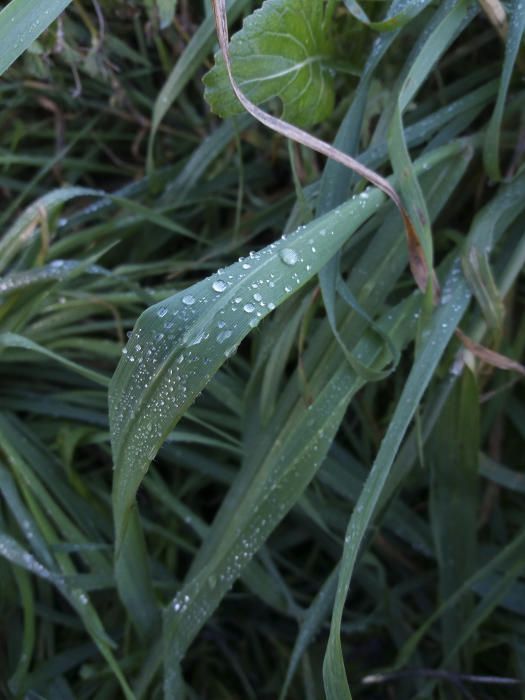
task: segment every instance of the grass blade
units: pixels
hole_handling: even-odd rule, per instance
[[[0,56],[0,76],[12,64],[65,9],[72,0],[12,0],[0,13],[0,45],[2,49]]]
[[[494,181],[500,181],[502,177],[500,163],[500,147],[501,129],[504,113],[505,104],[514,66],[517,58],[525,28],[525,14],[522,3],[518,0],[513,0],[510,4],[508,30],[505,48],[505,57],[499,87],[497,101],[486,131],[483,153],[484,162],[487,173]]]

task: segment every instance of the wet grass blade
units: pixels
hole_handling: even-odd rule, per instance
[[[269,313],[310,280],[359,225],[373,214],[385,198],[378,190],[371,190],[279,241],[147,310],[138,321],[110,387],[110,413],[115,464],[114,501],[117,544],[124,535],[127,513],[134,500],[136,491],[151,461],[177,421],[217,370],[235,351],[240,342]]]
[[[420,288],[425,289],[430,279],[429,275],[433,268],[433,243],[427,206],[414,171],[404,134],[402,119],[402,114],[428,75],[433,65],[447,48],[464,25],[468,14],[469,2],[461,0],[458,2],[446,2],[439,11],[443,15],[446,8],[450,9],[430,35],[413,62],[396,99],[396,108],[390,125],[388,138],[389,150],[393,168],[399,182],[405,205],[417,232],[414,238],[409,240],[409,250],[412,249],[411,264],[415,279],[420,281]],[[426,266],[419,260],[423,255]]]
[[[324,682],[328,700],[351,699],[343,658],[340,638],[342,617],[349,585],[361,545],[374,515],[381,493],[402,440],[426,389],[458,323],[466,310],[470,297],[469,291],[463,279],[455,279],[450,286],[450,308],[440,307],[433,317],[426,340],[408,378],[371,471],[347,528],[336,597],[333,612],[329,639],[323,667]]]
[[[475,377],[466,369],[454,388],[430,437],[427,457],[432,476],[430,499],[430,514],[440,574],[440,600],[445,601],[475,570],[477,559],[478,475],[478,458],[480,434],[479,405],[479,391]],[[442,617],[442,645],[445,652],[453,647],[474,602],[465,595],[464,601]],[[471,666],[467,652],[465,662],[461,667],[458,658],[448,655],[451,670]]]
[[[281,434],[264,458],[240,499],[236,497],[236,507],[217,544],[211,557],[200,557],[201,564],[180,592],[166,609],[164,617],[165,661],[165,696],[170,699],[181,697],[183,686],[180,663],[190,643],[257,550],[299,497],[321,464],[335,435],[350,400],[363,383],[353,372],[348,364],[336,359],[330,363],[333,371],[330,381],[320,386],[314,402],[308,407],[299,401],[285,424],[281,428]],[[390,320],[382,327],[399,346],[405,343],[410,330],[406,320],[419,306],[419,301],[413,298],[390,315]],[[356,349],[357,356],[365,356],[379,366],[387,360],[371,335],[359,343]]]
[[[65,9],[72,0],[12,0],[0,11],[0,45],[2,49],[0,55],[0,76],[12,64]]]
[[[213,17],[209,16],[202,23],[191,39],[176,63],[157,97],[155,101],[152,118],[152,126],[149,137],[147,162],[148,170],[152,170],[154,165],[153,154],[154,142],[157,131],[168,111],[200,66],[213,47],[215,39],[215,31]],[[250,5],[250,0],[229,0],[228,5],[228,16],[232,22]]]
[[[513,70],[517,58],[520,45],[525,29],[525,14],[520,0],[513,0],[510,6],[508,26],[505,49],[505,57],[499,87],[498,95],[494,110],[486,131],[483,153],[485,167],[489,176],[495,181],[500,181],[502,178],[500,160],[500,151],[501,129],[506,101]]]

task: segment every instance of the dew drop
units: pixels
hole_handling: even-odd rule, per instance
[[[223,330],[218,334],[216,339],[219,344],[223,343],[231,337],[232,333],[232,331],[228,330]]]
[[[281,259],[286,265],[293,266],[299,261],[299,257],[296,251],[290,248],[284,248],[279,254]]]
[[[227,358],[229,358],[233,356],[236,353],[238,345],[235,345],[233,346],[224,352],[224,356]]]
[[[161,307],[160,307],[157,313],[158,317],[162,318],[166,315],[168,311],[167,307],[163,306]]]
[[[218,279],[213,282],[212,287],[215,292],[221,293],[227,289],[227,284],[224,280]]]
[[[188,306],[193,305],[195,302],[195,298],[190,294],[185,296],[184,296],[182,300],[182,303]]]
[[[253,304],[249,303],[248,303],[244,305],[243,310],[247,313],[251,313],[255,310],[255,306]]]

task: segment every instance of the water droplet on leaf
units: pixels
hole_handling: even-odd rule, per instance
[[[290,248],[284,248],[279,254],[281,259],[286,265],[293,266],[299,261],[299,257],[296,251]]]
[[[220,293],[226,290],[227,288],[227,284],[225,281],[218,279],[220,280],[215,280],[212,285],[213,290],[216,292]]]

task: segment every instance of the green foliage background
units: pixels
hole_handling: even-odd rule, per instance
[[[238,33],[232,42],[233,70],[255,87],[251,96],[391,178],[414,218],[427,260],[433,261],[442,291],[439,305],[416,290],[408,269],[404,226],[393,204],[350,172],[262,128],[234,105],[220,60],[214,68],[215,32],[210,4],[145,0],[49,2],[13,0],[0,11],[0,226],[0,654],[0,695],[9,698],[298,698],[525,698],[524,397],[521,375],[484,364],[455,337],[456,328],[505,357],[522,362],[525,343],[523,264],[525,260],[524,53],[525,10],[518,0],[505,3],[508,24],[504,40],[474,0],[363,2],[230,1],[229,21]]]

